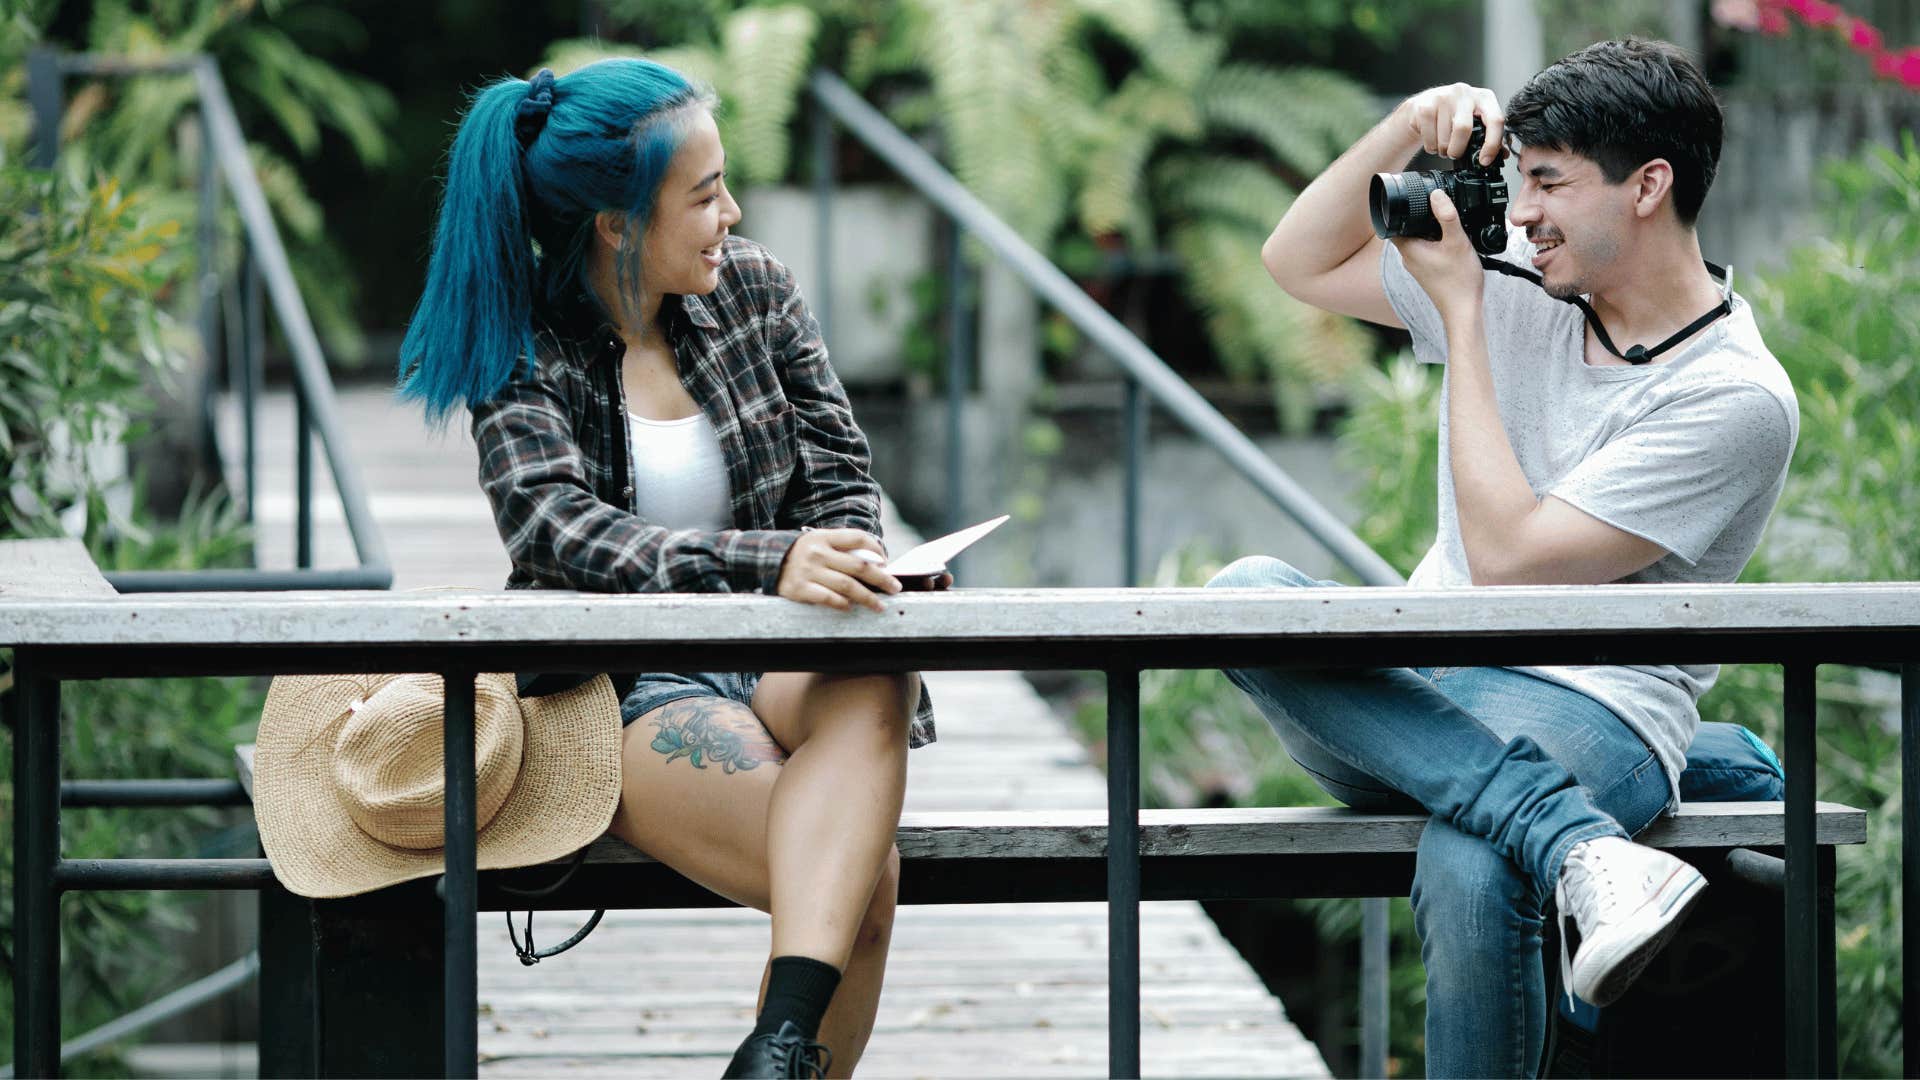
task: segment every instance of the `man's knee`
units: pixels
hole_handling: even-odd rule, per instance
[[[1251,588],[1308,587],[1318,584],[1315,580],[1281,560],[1266,556],[1247,556],[1237,560],[1223,569],[1207,582],[1208,588]]]
[[[1521,925],[1534,905],[1531,886],[1520,868],[1483,838],[1470,836],[1440,822],[1430,822],[1419,845],[1411,898],[1423,939],[1430,929],[1462,944],[1493,940]]]

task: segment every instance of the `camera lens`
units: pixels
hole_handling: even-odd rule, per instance
[[[1433,174],[1419,171],[1375,174],[1370,184],[1369,198],[1371,219],[1376,235],[1382,238],[1397,236],[1436,237],[1439,231],[1429,209],[1429,194],[1437,185]]]

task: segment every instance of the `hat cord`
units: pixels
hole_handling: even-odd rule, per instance
[[[600,909],[573,935],[557,946],[542,950],[536,950],[532,932],[532,919],[533,913],[530,909],[526,914],[525,943],[516,935],[511,911],[505,913],[510,939],[517,957],[524,966],[531,966],[545,959],[566,951],[578,944],[592,932],[604,917],[605,909]]]
[[[543,950],[536,950],[532,930],[532,910],[527,911],[524,945],[516,934],[511,911],[505,913],[510,938],[516,955],[524,966],[532,966],[541,960],[569,950],[587,937],[597,926],[605,915],[605,908],[595,912],[582,928],[559,945]],[[547,885],[531,889],[522,889],[504,885],[497,886],[504,893],[531,899],[552,895],[568,882],[585,862],[589,848],[583,847],[572,856],[567,867],[556,880]]]

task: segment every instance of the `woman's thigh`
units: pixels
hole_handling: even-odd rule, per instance
[[[643,714],[624,729],[622,795],[610,832],[699,884],[738,903],[768,911],[770,901],[767,841],[768,803],[787,755],[750,707],[714,694],[678,698]]]
[[[1502,739],[1529,738],[1572,774],[1589,793],[1597,807],[1614,818],[1629,832],[1637,832],[1653,821],[1671,799],[1670,785],[1657,757],[1640,736],[1605,705],[1574,690],[1522,672],[1502,667],[1436,668],[1428,674],[1434,686]]]
[[[907,731],[920,696],[920,679],[917,673],[835,674],[796,672],[764,672],[752,692],[752,710],[781,747],[792,753],[807,741],[818,724],[831,720],[871,723],[875,731],[886,736],[889,747],[896,742],[903,760],[907,747]]]

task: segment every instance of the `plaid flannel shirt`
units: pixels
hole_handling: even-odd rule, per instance
[[[719,287],[707,296],[666,297],[659,317],[679,364],[683,385],[715,429],[727,465],[734,528],[720,531],[670,529],[636,514],[631,442],[621,372],[624,343],[596,309],[582,301],[542,313],[536,322],[536,362],[489,401],[471,408],[481,481],[513,565],[507,588],[560,588],[604,592],[775,592],[782,563],[802,528],[856,528],[880,536],[880,490],[870,473],[870,447],[854,420],[843,388],[830,367],[821,333],[786,267],[759,245],[734,236],[726,242]],[[933,740],[931,703],[923,691],[911,732],[913,746]]]

